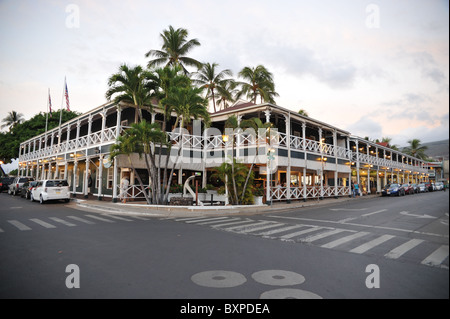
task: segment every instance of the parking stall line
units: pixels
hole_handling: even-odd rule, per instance
[[[54,221],[70,227],[77,226],[77,225],[66,221],[56,217],[50,217],[48,218]]]
[[[34,219],[29,219],[29,220],[34,222],[46,228],[55,228],[57,227],[53,225],[39,219],[33,218]]]
[[[395,259],[399,258],[400,257],[407,252],[417,246],[423,242],[424,242],[424,240],[418,239],[412,239],[407,242],[393,249],[385,255],[386,258]]]
[[[17,228],[22,231],[26,231],[31,230],[31,228],[16,220],[8,220],[9,223]]]

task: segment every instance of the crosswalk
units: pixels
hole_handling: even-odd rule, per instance
[[[75,227],[81,225],[93,225],[99,223],[114,223],[118,221],[129,222],[141,220],[149,220],[149,218],[131,215],[126,217],[110,214],[99,214],[95,215],[91,214],[87,214],[79,216],[74,216],[72,215],[61,217],[32,218],[24,220],[14,220],[16,219],[7,220],[0,225],[0,233],[17,230],[22,231],[30,231],[34,229],[41,228],[52,229],[60,227]]]
[[[314,245],[324,248],[345,251],[356,254],[373,254],[380,255],[388,259],[411,260],[424,265],[449,269],[449,246],[430,242],[420,239],[413,239],[387,234],[382,234],[371,232],[304,224],[289,224],[275,221],[259,220],[243,217],[212,217],[198,217],[166,218],[177,222],[208,227],[224,231],[296,243],[302,243]]]

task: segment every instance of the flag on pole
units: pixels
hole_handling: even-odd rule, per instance
[[[65,80],[65,91],[66,107],[67,111],[71,112],[70,111],[70,107],[69,98],[68,92],[67,83]]]
[[[48,100],[49,112],[51,118],[52,116],[52,106],[50,93],[50,89],[49,88],[48,95]]]

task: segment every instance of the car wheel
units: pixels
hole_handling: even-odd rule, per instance
[[[40,195],[40,201],[39,199],[40,203],[40,204],[44,204],[45,202],[43,199],[42,195]]]

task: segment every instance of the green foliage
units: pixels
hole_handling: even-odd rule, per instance
[[[21,143],[45,132],[46,113],[40,112],[30,119],[14,125],[11,128],[9,132],[0,132],[0,159],[6,163],[11,162],[11,160],[19,157],[19,148]],[[55,111],[48,118],[48,130],[51,130],[59,125],[60,111]],[[80,115],[82,113],[77,112],[62,110],[61,117],[61,123],[66,122]]]

